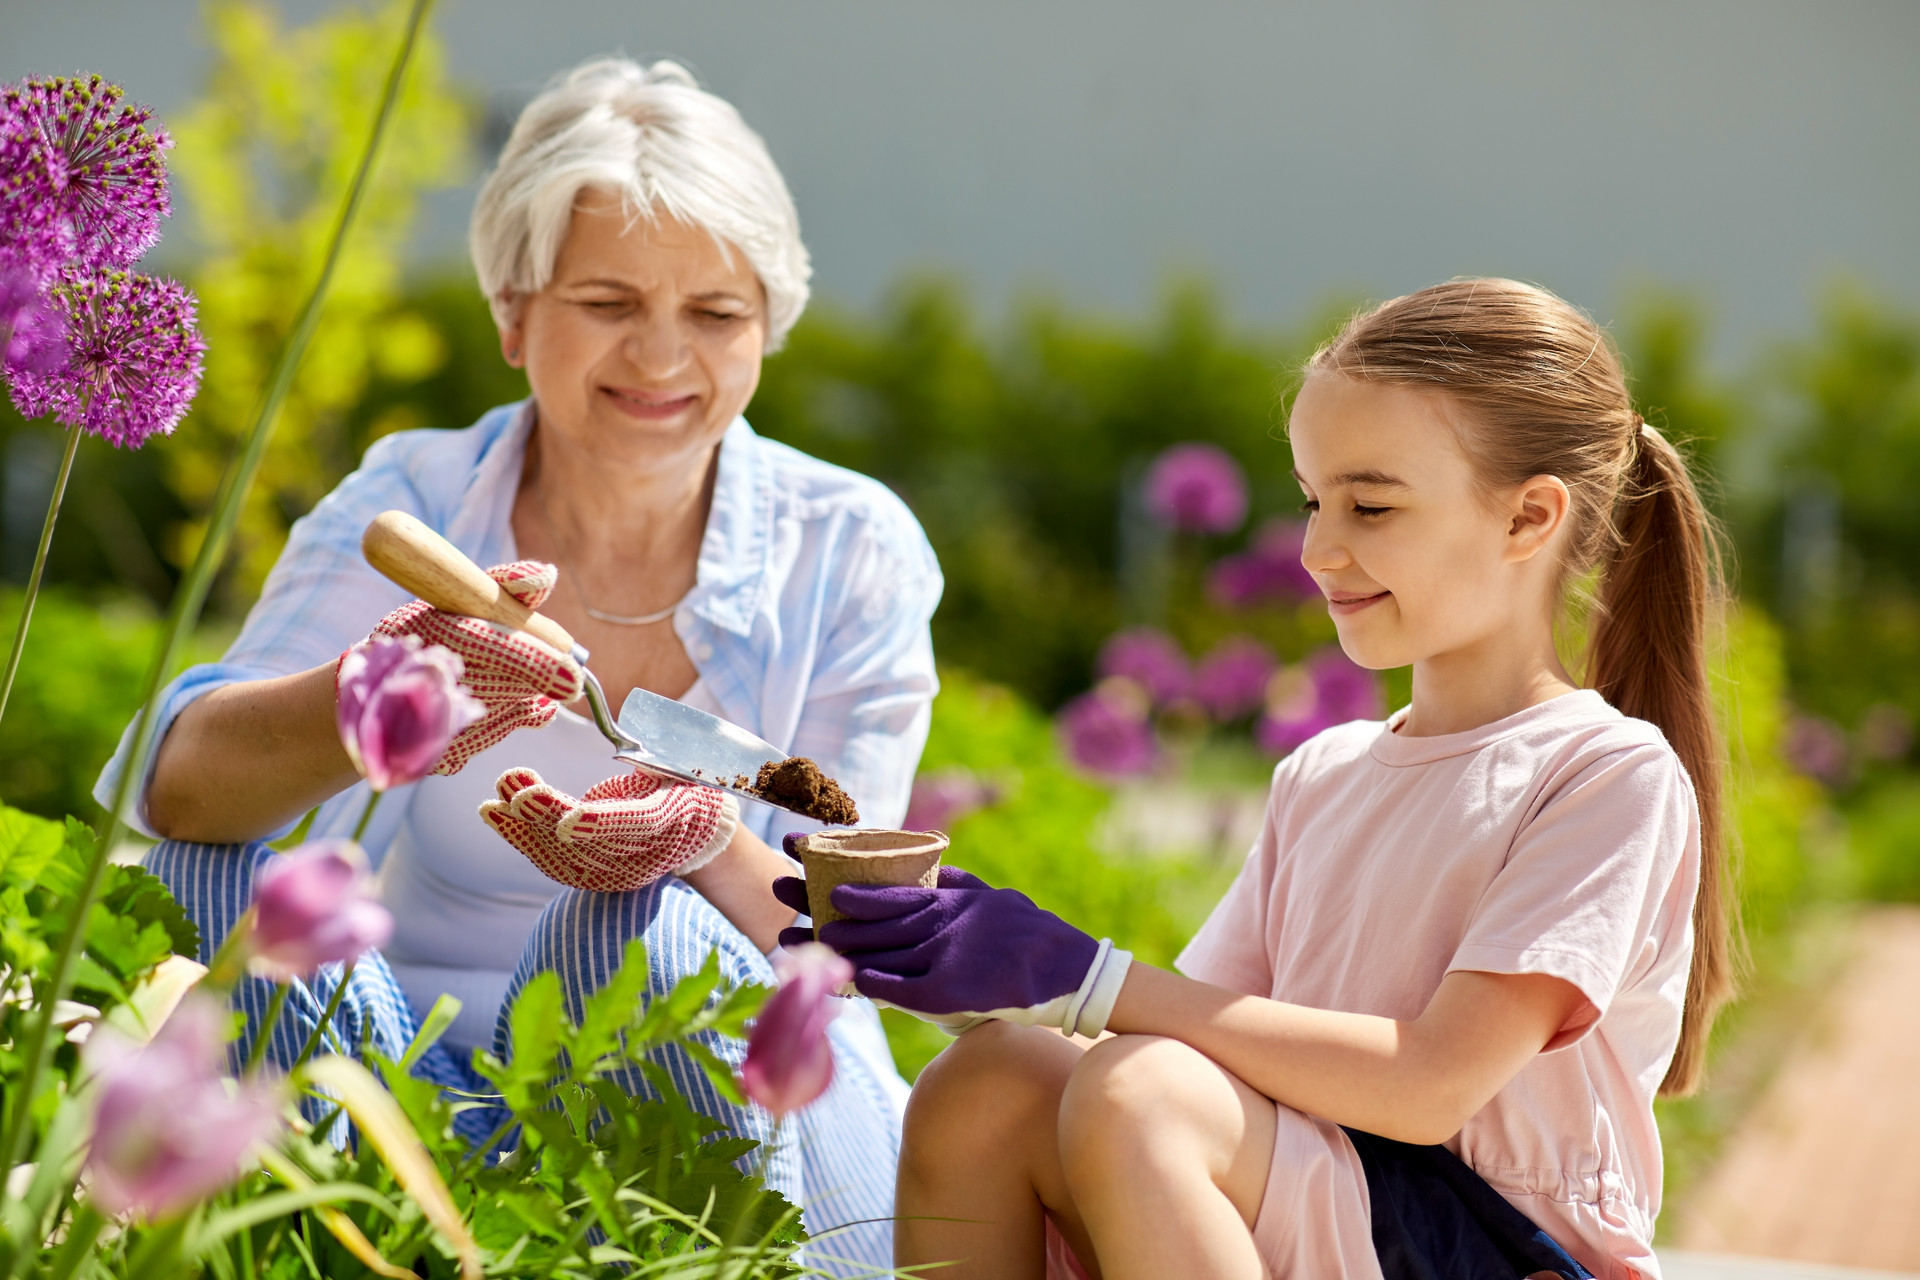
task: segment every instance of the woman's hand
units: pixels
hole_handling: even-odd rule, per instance
[[[496,782],[497,799],[484,802],[479,811],[483,820],[552,879],[566,886],[596,892],[629,892],[671,874],[688,874],[706,865],[731,843],[738,826],[738,805],[732,796],[709,787],[667,781],[644,771],[621,775],[596,785],[578,800],[548,785],[533,770],[524,768],[505,771]]]
[[[484,620],[444,613],[417,599],[389,613],[374,629],[375,636],[415,635],[425,643],[443,645],[457,653],[464,663],[463,683],[486,708],[486,716],[457,735],[432,772],[444,775],[456,774],[473,755],[503,740],[516,729],[543,726],[552,720],[559,706],[579,696],[583,681],[581,669],[574,659],[527,635]],[[557,580],[557,568],[538,561],[524,560],[489,568],[486,573],[529,609],[537,609],[550,595]]]
[[[1126,976],[1131,956],[1078,930],[1013,889],[997,889],[958,868],[941,867],[938,888],[842,885],[833,890],[833,906],[847,917],[820,927],[816,936],[855,963],[855,984],[863,995],[951,1024],[954,1018],[991,1018],[1092,1036],[1100,1033]],[[775,895],[804,910],[804,882],[785,878],[775,883]],[[781,941],[801,941],[805,930],[790,930]]]

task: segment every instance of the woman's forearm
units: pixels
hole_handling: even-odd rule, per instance
[[[773,896],[770,887],[774,879],[795,874],[793,863],[748,831],[743,823],[726,849],[705,866],[683,877],[763,952],[771,951],[777,943],[780,930],[794,923],[795,912],[779,903]]]
[[[1536,1054],[1578,1009],[1584,999],[1572,985],[1550,976],[1459,972],[1448,974],[1424,1014],[1412,1021],[1322,1010],[1239,994],[1138,963],[1132,969],[1107,1025],[1114,1032],[1162,1035],[1188,1043],[1262,1093],[1297,1110],[1386,1137],[1414,1143],[1438,1143],[1451,1136]]]
[[[180,714],[161,743],[147,797],[147,817],[156,832],[170,838],[208,842],[231,842],[260,838],[359,780],[336,729],[333,663],[293,675],[223,686],[196,700]]]

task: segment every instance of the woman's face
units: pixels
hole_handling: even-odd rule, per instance
[[[1551,476],[1535,477],[1507,493],[1488,495],[1478,484],[1450,420],[1451,402],[1441,395],[1400,386],[1362,383],[1329,373],[1310,374],[1297,396],[1289,422],[1296,474],[1311,514],[1301,560],[1324,592],[1344,650],[1357,664],[1384,670],[1480,647],[1550,617],[1556,584],[1558,540],[1564,532],[1569,497],[1565,485]]]
[[[708,232],[664,217],[629,221],[616,197],[589,191],[579,201],[549,285],[523,298],[515,325],[502,330],[502,348],[508,362],[526,370],[543,428],[615,465],[659,470],[686,464],[709,451],[750,400],[757,386],[766,335],[766,304],[762,287],[740,251],[725,252]]]

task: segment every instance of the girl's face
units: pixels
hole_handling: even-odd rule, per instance
[[[1296,398],[1289,425],[1296,472],[1311,514],[1301,561],[1324,592],[1345,653],[1365,668],[1389,669],[1479,648],[1506,648],[1518,635],[1551,625],[1557,582],[1557,544],[1566,524],[1567,490],[1554,476],[1536,476],[1509,493],[1489,495],[1476,483],[1449,415],[1458,411],[1445,395],[1398,385],[1360,383],[1329,372],[1311,374]]]
[[[748,403],[757,385],[766,333],[764,292],[742,252],[724,253],[709,233],[668,218],[629,221],[615,196],[583,193],[548,286],[524,298],[515,324],[501,332],[508,363],[525,366],[543,426],[616,464],[667,467],[706,453]]]

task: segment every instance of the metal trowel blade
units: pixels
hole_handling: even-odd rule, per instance
[[[637,688],[629,692],[618,717],[619,727],[641,747],[637,750],[619,752],[615,757],[660,776],[720,788],[742,797],[771,803],[750,788],[762,764],[787,760],[787,754],[726,720],[674,700]]]

